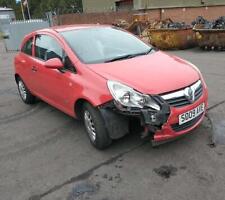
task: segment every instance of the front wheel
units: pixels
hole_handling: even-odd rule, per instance
[[[101,115],[99,110],[96,108],[87,103],[85,103],[83,107],[83,119],[86,130],[91,143],[96,148],[101,150],[106,148],[110,145],[112,141],[108,134],[108,132],[105,126],[105,124],[104,120]]]
[[[29,104],[34,104],[35,102],[35,96],[33,96],[25,85],[23,81],[21,80],[23,79],[18,78],[17,85],[18,85],[18,89],[20,96],[24,103]]]

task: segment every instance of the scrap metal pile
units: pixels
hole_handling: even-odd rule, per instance
[[[150,28],[153,29],[187,29],[191,28],[191,25],[189,25],[184,22],[173,22],[169,17],[168,19],[161,21],[156,21],[152,23],[151,22]]]
[[[145,31],[149,26],[150,23],[147,21],[139,20],[135,19],[130,25],[127,21],[121,19],[119,20],[118,20],[114,23],[112,25],[122,28],[142,38],[145,42],[149,42],[148,34]]]
[[[195,46],[195,36],[192,30],[192,29],[191,25],[186,24],[183,22],[174,22],[170,19],[164,19],[166,20],[156,21],[150,24],[147,31],[149,36],[150,43],[160,49],[166,50],[171,49],[186,49]]]
[[[170,18],[163,20],[158,20],[152,21],[148,20],[146,15],[144,14],[142,18],[140,14],[137,19],[136,17],[131,24],[124,20],[120,20],[113,24],[117,26],[125,29],[142,38],[145,42],[149,42],[154,46],[160,49],[166,50],[171,49],[185,49],[193,47],[198,45],[201,48],[207,50],[225,50],[225,16],[222,16],[212,21],[209,21],[201,16],[197,17],[192,23],[191,25],[187,24],[184,22],[173,22]]]
[[[113,26],[120,27],[120,28],[127,29],[130,25],[127,21],[122,19],[119,19],[117,20],[113,23],[112,24]]]
[[[199,47],[205,50],[225,50],[225,16],[222,16],[215,20],[211,21],[209,21],[200,16],[192,23],[194,26],[193,31],[195,31],[196,35],[196,40],[198,44]]]
[[[197,17],[195,21],[192,22],[192,24],[193,26],[198,25],[198,27],[200,27],[204,29],[225,29],[225,16],[222,16],[215,20],[211,21],[211,22],[205,19],[201,16]]]

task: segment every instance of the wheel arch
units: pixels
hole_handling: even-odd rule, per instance
[[[103,120],[104,120],[105,126],[111,139],[116,139],[120,138],[129,133],[129,118],[115,112],[111,109],[108,109],[100,106],[99,109],[100,114]],[[82,111],[84,103],[88,103],[94,107],[98,107],[98,105],[95,105],[88,100],[84,98],[81,98],[77,100],[74,105],[74,109],[75,115],[77,119],[82,119]]]
[[[17,72],[15,75],[15,80],[17,84],[20,78],[20,76]]]
[[[79,100],[78,98],[74,104],[74,109],[75,115],[77,119],[81,119],[82,117],[82,111],[84,103],[88,103],[95,107],[93,104],[94,103],[92,103],[88,100],[84,98],[79,98]]]

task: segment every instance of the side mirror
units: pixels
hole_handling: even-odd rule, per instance
[[[51,69],[59,69],[64,67],[63,63],[62,62],[59,58],[54,58],[47,60],[45,63],[45,67]]]

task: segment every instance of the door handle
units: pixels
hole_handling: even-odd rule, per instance
[[[37,68],[34,66],[32,66],[32,70],[33,72],[37,72]]]

